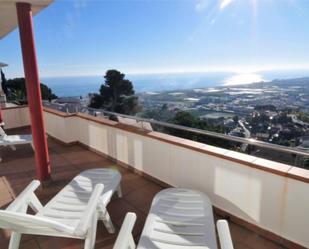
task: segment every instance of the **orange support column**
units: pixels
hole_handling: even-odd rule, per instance
[[[32,134],[35,151],[36,169],[38,179],[42,181],[46,181],[50,179],[50,165],[48,149],[43,118],[43,109],[41,97],[40,83],[39,78],[36,54],[34,39],[31,5],[28,3],[16,3],[18,22],[19,28],[24,70],[26,82],[27,97],[30,113]]]

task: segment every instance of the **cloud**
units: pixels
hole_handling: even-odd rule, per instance
[[[220,6],[220,10],[222,10],[232,3],[234,0],[222,0]]]
[[[198,12],[202,12],[203,11],[208,7],[209,1],[207,0],[198,0],[195,6],[195,10]]]
[[[87,0],[75,0],[71,2],[73,8],[71,8],[71,10],[65,14],[65,18],[64,33],[67,38],[73,38],[75,30],[76,30],[76,24],[81,18],[82,11],[86,8],[88,4]]]
[[[196,12],[202,12],[207,9],[208,9],[211,4],[211,1],[209,0],[197,0],[196,5],[195,3],[195,8]],[[219,9],[222,10],[226,8],[228,6],[233,2],[236,0],[218,0],[215,2],[217,2],[216,6],[219,6]]]
[[[73,7],[76,9],[81,9],[87,7],[88,2],[85,0],[75,0],[73,3]]]

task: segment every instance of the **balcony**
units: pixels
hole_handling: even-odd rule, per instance
[[[138,220],[134,233],[136,240],[141,231],[153,197],[161,189],[170,185],[200,190],[209,196],[214,205],[216,218],[221,216],[228,217],[235,248],[307,248],[309,244],[308,235],[309,219],[308,215],[309,205],[308,197],[309,185],[309,173],[305,170],[239,153],[156,132],[151,132],[112,121],[83,114],[68,115],[60,112],[45,108],[44,113],[51,160],[53,180],[50,185],[39,191],[38,196],[44,204],[78,173],[83,170],[96,167],[117,167],[122,174],[123,199],[113,199],[108,208],[118,230],[127,211],[137,212]],[[3,161],[0,167],[0,205],[3,209],[35,176],[35,165],[31,146],[20,146],[14,153],[8,148],[1,148]],[[23,248],[82,248],[82,243],[75,240],[28,236],[23,236]],[[12,129],[13,133],[29,131],[28,106],[5,109],[3,113],[7,129]],[[96,248],[112,248],[116,235],[110,235],[100,223],[98,227]],[[7,246],[9,233],[0,233],[0,248]]]

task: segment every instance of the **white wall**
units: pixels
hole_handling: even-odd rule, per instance
[[[14,108],[2,109],[1,111],[3,119],[5,123],[5,129],[8,129],[21,127],[30,125],[29,110],[30,109],[26,106],[24,107]]]
[[[209,196],[215,206],[260,227],[309,248],[309,200],[308,196],[309,190],[309,184],[304,182],[275,174],[226,159],[189,149],[146,136],[133,133],[114,127],[95,122],[76,116],[64,118],[51,113],[45,112],[45,117],[47,133],[65,142],[78,141],[96,150],[106,154],[116,159],[171,185],[196,189],[202,191]],[[257,158],[206,145],[202,145],[203,150],[215,152],[219,155],[227,155],[248,162],[254,162]],[[270,165],[277,164],[271,161],[263,160],[264,164]],[[12,120],[17,120],[15,111]]]

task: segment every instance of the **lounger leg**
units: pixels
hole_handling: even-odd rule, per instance
[[[33,150],[35,151],[34,145],[32,141],[30,144]]]
[[[96,240],[97,221],[97,219],[98,217],[96,212],[93,216],[92,220],[92,224],[88,231],[87,236],[85,242],[84,249],[94,249]]]
[[[21,234],[16,232],[12,232],[10,240],[9,247],[8,249],[18,249],[20,244],[21,236]]]
[[[99,216],[100,220],[102,220],[105,226],[109,233],[115,233],[115,229],[110,217],[109,214],[105,208],[104,209],[100,211]]]
[[[122,196],[122,191],[120,183],[117,188],[117,194],[120,199]]]

